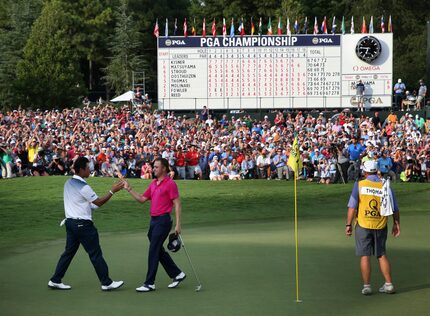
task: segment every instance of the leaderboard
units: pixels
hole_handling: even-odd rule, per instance
[[[204,106],[214,109],[300,108],[350,107],[355,93],[355,84],[362,76],[366,84],[381,87],[378,91],[372,86],[372,99],[376,93],[382,97],[391,93],[391,73],[384,74],[382,83],[369,71],[358,68],[357,74],[353,73],[346,76],[342,73],[343,57],[353,59],[354,52],[349,52],[347,57],[342,49],[342,35],[299,35],[289,36],[183,37],[158,38],[158,100],[160,109],[200,109]]]

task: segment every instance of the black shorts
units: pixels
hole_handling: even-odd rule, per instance
[[[369,229],[363,228],[357,224],[355,228],[356,254],[358,256],[370,256],[374,255],[378,257],[385,255],[386,251],[387,227],[380,229]]]

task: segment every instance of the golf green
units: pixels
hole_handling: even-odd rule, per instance
[[[390,295],[376,293],[368,298],[361,295],[361,282],[358,259],[354,254],[354,240],[344,235],[346,207],[352,184],[330,186],[299,182],[298,189],[299,221],[299,286],[301,303],[296,303],[295,276],[294,222],[293,186],[291,181],[235,181],[225,182],[177,181],[183,206],[183,238],[203,285],[202,292],[194,292],[197,283],[183,251],[172,255],[189,277],[176,289],[166,289],[170,281],[161,267],[158,274],[155,293],[136,293],[135,288],[143,283],[146,271],[148,212],[148,204],[142,205],[132,200],[126,191],[119,192],[104,206],[94,212],[94,221],[99,230],[102,248],[113,279],[125,281],[125,285],[117,291],[106,293],[101,291],[97,277],[85,251],[80,248],[63,281],[73,287],[71,291],[54,291],[47,288],[47,283],[64,248],[65,230],[57,225],[63,217],[63,186],[68,177],[33,177],[0,181],[0,316],[55,315],[67,316],[144,315],[206,316],[215,315],[331,315],[428,315],[430,291],[430,247],[428,241],[430,184],[404,183],[393,184],[401,211],[401,237],[388,237],[388,254],[392,264],[393,279],[398,294]],[[108,191],[115,179],[89,177],[88,182],[100,196]],[[375,259],[372,259],[372,283],[375,293],[383,282]],[[136,191],[143,192],[150,182],[137,179],[129,179]]]
[[[300,296],[302,303],[295,303],[294,243],[293,222],[284,220],[251,222],[194,227],[184,230],[183,237],[190,255],[203,284],[202,292],[194,292],[196,282],[183,250],[172,256],[189,277],[176,289],[166,289],[170,281],[161,267],[158,273],[155,293],[136,293],[134,288],[142,284],[146,270],[147,243],[145,230],[134,233],[101,233],[101,244],[113,278],[125,280],[125,285],[117,291],[105,293],[101,291],[96,275],[86,254],[81,247],[67,272],[64,282],[73,286],[71,291],[50,290],[46,285],[64,246],[64,240],[41,242],[29,248],[19,248],[0,259],[0,275],[2,282],[0,289],[0,315],[233,315],[403,315],[407,314],[424,315],[428,312],[428,298],[430,294],[430,275],[426,273],[429,262],[427,236],[428,220],[424,214],[404,218],[401,239],[390,238],[388,243],[389,255],[392,261],[394,280],[398,291],[396,295],[375,294],[369,297],[362,296],[358,260],[354,255],[353,239],[344,236],[343,227],[344,218],[303,220],[299,223],[300,233],[299,263],[300,271]],[[374,290],[383,282],[374,262],[375,268],[372,275]]]

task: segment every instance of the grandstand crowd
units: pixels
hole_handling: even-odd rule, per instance
[[[88,104],[82,108],[45,111],[16,110],[0,114],[0,158],[2,178],[33,176],[70,175],[73,162],[79,155],[89,158],[92,176],[115,177],[121,176],[133,178],[152,179],[152,162],[158,157],[166,157],[171,167],[170,176],[179,179],[239,180],[246,179],[288,180],[292,178],[292,172],[287,163],[293,141],[297,135],[303,164],[299,179],[324,183],[343,183],[360,177],[362,163],[367,160],[377,160],[380,174],[395,181],[430,181],[430,121],[403,111],[399,116],[392,112],[385,120],[381,120],[377,112],[368,117],[362,113],[344,111],[330,118],[323,113],[313,115],[299,111],[295,112],[279,111],[272,121],[266,116],[261,120],[254,119],[248,114],[242,113],[229,117],[225,114],[215,118],[206,108],[191,118],[168,111],[132,111],[128,106],[120,107]]]

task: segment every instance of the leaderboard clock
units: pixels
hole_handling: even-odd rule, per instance
[[[381,53],[381,44],[379,40],[375,37],[373,36],[367,36],[362,38],[358,41],[358,42],[356,46],[356,54],[358,58],[368,63],[372,62],[373,61],[379,57]]]

